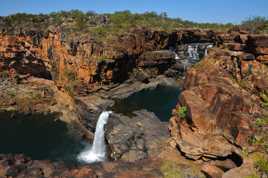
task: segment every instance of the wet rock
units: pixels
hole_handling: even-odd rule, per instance
[[[108,124],[105,136],[109,146],[110,152],[110,157],[115,160],[119,160],[118,159],[132,162],[150,157],[158,153],[162,143],[168,138],[167,124],[161,123],[159,119],[152,113],[145,111],[136,111],[134,116],[129,116],[129,117],[114,113],[112,114]]]
[[[110,106],[115,102],[109,99],[108,99],[96,94],[92,94],[92,95],[81,97],[77,97],[75,98],[75,102],[77,106],[77,111],[81,117],[82,118],[81,121],[83,124],[84,125],[93,132],[95,130],[98,118],[101,112]]]

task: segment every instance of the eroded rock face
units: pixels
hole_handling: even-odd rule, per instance
[[[111,43],[100,43],[91,38],[79,37],[73,39],[69,38],[67,40],[63,38],[64,34],[57,30],[44,32],[40,31],[32,31],[15,36],[9,35],[4,33],[0,35],[0,70],[15,70],[18,75],[28,75],[48,79],[52,79],[64,83],[74,80],[81,80],[84,84],[95,83],[101,83],[108,84],[111,82],[122,82],[129,78],[130,74],[135,67],[148,64],[157,68],[158,72],[153,77],[157,76],[159,72],[162,73],[170,67],[174,61],[174,53],[166,50],[174,49],[179,44],[194,42],[202,42],[219,43],[215,33],[210,31],[188,30],[183,30],[170,33],[159,31],[153,31],[149,29],[136,28],[123,35],[114,37]],[[167,51],[156,52],[160,50],[165,50]]]
[[[188,71],[184,85],[184,90],[181,94],[179,103],[170,122],[171,135],[175,140],[180,150],[188,157],[193,159],[225,157],[231,154],[238,151],[238,148],[246,146],[250,137],[253,133],[251,125],[257,115],[261,113],[260,102],[258,96],[253,93],[259,89],[252,85],[256,82],[255,78],[262,78],[262,80],[267,80],[267,67],[255,61],[241,61],[242,65],[238,67],[235,59],[231,57],[233,55],[216,50],[216,52]],[[179,117],[177,114],[182,106],[187,107],[187,116],[184,118]],[[250,74],[245,72],[249,65],[253,66]]]

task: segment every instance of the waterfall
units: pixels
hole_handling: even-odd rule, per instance
[[[205,50],[205,55],[203,56],[207,56],[208,54],[208,49],[213,47],[214,46],[210,44],[210,45],[207,46]]]
[[[90,163],[97,162],[105,160],[106,154],[106,150],[104,136],[104,125],[107,123],[109,116],[112,112],[110,111],[103,111],[100,115],[98,119],[95,133],[94,138],[93,144],[91,148],[86,150],[82,152],[78,155],[78,160],[82,161],[83,162]]]
[[[175,58],[176,60],[180,59],[177,53],[173,52],[175,53]]]
[[[194,46],[192,45],[188,45],[188,47],[187,52],[190,59],[194,60],[198,60],[199,59],[198,46],[199,45]]]

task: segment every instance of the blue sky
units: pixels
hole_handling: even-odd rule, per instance
[[[3,16],[19,12],[36,13],[46,13],[55,11],[77,9],[84,11],[93,11],[101,13],[104,12],[111,12],[125,10],[129,10],[133,12],[144,12],[148,11],[163,12],[167,12],[168,16],[173,17],[177,17],[198,22],[220,22],[225,23],[227,22],[238,23],[242,20],[244,20],[248,17],[257,16],[263,16],[268,17],[268,0],[0,0],[0,15]]]

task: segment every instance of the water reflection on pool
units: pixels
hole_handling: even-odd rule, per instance
[[[116,101],[114,106],[111,109],[115,112],[124,114],[129,116],[133,115],[133,111],[144,109],[155,113],[158,118],[162,121],[168,121],[171,116],[171,112],[172,110],[176,105],[180,91],[179,87],[165,86],[157,86],[156,88],[152,89],[146,89],[136,93],[124,99],[118,100]]]

